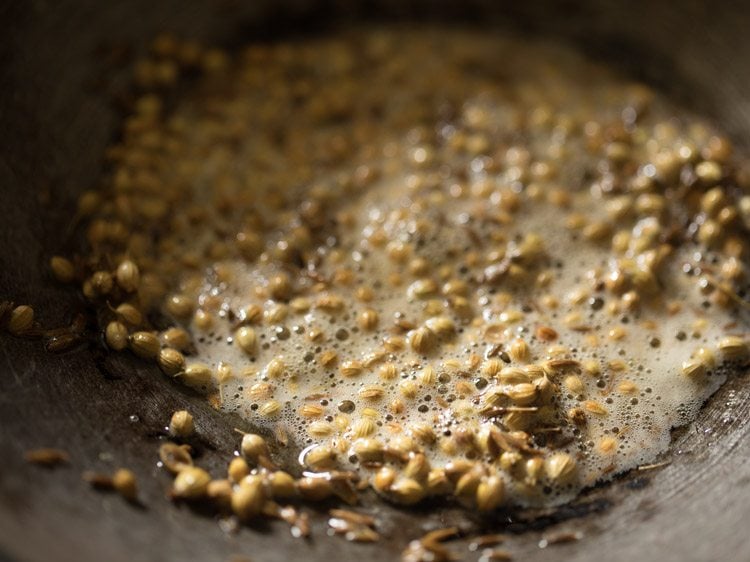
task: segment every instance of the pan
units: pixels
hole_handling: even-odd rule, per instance
[[[750,380],[740,372],[712,397],[694,423],[675,432],[667,466],[650,471],[637,471],[586,492],[572,504],[546,511],[512,511],[481,522],[453,506],[437,504],[409,510],[378,504],[372,507],[384,539],[374,545],[360,545],[326,535],[326,511],[312,512],[312,540],[293,538],[284,523],[267,523],[235,531],[206,512],[171,503],[164,495],[170,479],[156,465],[156,450],[163,431],[163,412],[189,407],[204,438],[195,444],[203,466],[218,473],[236,445],[235,419],[217,413],[200,397],[164,379],[154,367],[130,356],[108,357],[94,341],[61,354],[47,354],[40,342],[0,334],[0,560],[138,560],[223,561],[242,556],[252,560],[396,560],[410,539],[436,527],[455,525],[466,532],[503,532],[516,559],[586,561],[602,560],[750,561],[750,463]],[[89,0],[2,2],[0,15],[0,298],[34,305],[44,326],[66,325],[83,305],[74,291],[52,282],[46,265],[50,257],[75,247],[74,211],[77,194],[96,185],[106,145],[115,138],[120,114],[115,100],[127,93],[124,66],[160,30],[230,47],[243,42],[321,31],[361,20],[446,21],[558,38],[653,85],[718,122],[741,147],[750,141],[750,48],[750,5],[699,1],[559,2],[427,1],[173,0],[106,3]],[[109,471],[127,465],[138,474],[144,503],[133,506],[114,496],[96,493],[81,481],[82,470]],[[71,462],[53,471],[26,464],[23,457],[25,450],[41,446],[66,449]]]

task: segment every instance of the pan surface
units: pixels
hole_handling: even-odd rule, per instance
[[[46,270],[49,256],[72,250],[75,234],[70,225],[77,193],[96,186],[105,147],[116,135],[119,114],[110,100],[125,92],[121,62],[161,30],[224,45],[285,34],[308,32],[362,18],[461,21],[560,37],[578,44],[584,51],[641,76],[721,123],[739,145],[750,146],[750,37],[746,32],[750,7],[704,2],[634,1],[609,5],[605,2],[531,2],[513,7],[490,1],[436,2],[166,0],[159,2],[102,3],[89,0],[6,2],[0,8],[0,190],[0,299],[32,304],[45,326],[64,325],[82,305],[73,290],[54,284]],[[129,356],[108,357],[91,345],[58,356],[45,353],[40,342],[0,336],[0,560],[226,560],[239,553],[255,560],[396,559],[410,539],[440,525],[479,529],[463,511],[440,505],[407,511],[385,506],[376,507],[384,540],[375,545],[358,545],[325,535],[325,511],[313,518],[313,540],[293,539],[284,523],[270,523],[228,534],[211,515],[172,505],[164,496],[170,479],[156,466],[156,451],[166,412],[188,406],[205,440],[198,444],[201,465],[218,474],[237,442],[232,428],[241,422],[216,413],[200,397],[165,379],[155,368]],[[695,423],[676,432],[668,467],[628,475],[607,486],[589,491],[573,504],[547,513],[505,513],[484,524],[484,529],[511,533],[507,547],[521,560],[750,560],[750,535],[745,531],[750,514],[750,379],[739,373],[712,398]],[[92,490],[79,477],[84,469],[108,471],[127,465],[137,473],[145,504],[138,508]],[[68,450],[72,463],[53,472],[24,463],[23,451],[44,445]],[[582,531],[578,542],[539,548],[542,537],[564,531]]]

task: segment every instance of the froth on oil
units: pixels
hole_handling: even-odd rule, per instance
[[[407,505],[435,495],[452,495],[485,511],[504,505],[555,505],[569,500],[583,488],[654,459],[668,448],[671,428],[689,422],[747,351],[744,295],[750,203],[747,165],[720,131],[652,91],[557,45],[486,34],[425,28],[421,30],[361,29],[326,38],[249,47],[232,57],[216,59],[169,113],[152,93],[139,99],[121,142],[112,149],[106,197],[88,203],[91,268],[82,291],[101,306],[108,344],[158,361],[165,373],[207,392],[213,404],[285,435],[303,451],[300,461],[309,472],[354,471],[385,497]],[[100,263],[133,263],[139,278],[124,270],[107,289]],[[176,327],[160,331],[143,319],[156,312]],[[115,311],[122,302],[144,313],[134,323]]]

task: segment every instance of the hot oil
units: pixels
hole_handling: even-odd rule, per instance
[[[189,330],[192,342],[162,361],[165,372],[206,390],[216,407],[239,414],[304,450],[299,462],[312,475],[352,470],[391,500],[412,504],[428,496],[453,495],[486,511],[503,504],[544,506],[565,503],[585,487],[654,460],[668,448],[670,428],[687,423],[726,378],[720,367],[740,361],[747,347],[740,291],[745,282],[745,221],[750,212],[740,161],[732,158],[730,142],[700,119],[676,107],[645,86],[630,82],[560,46],[461,31],[374,29],[296,43],[247,47],[233,61],[214,56],[198,88],[166,116],[148,96],[139,105],[149,126],[132,123],[111,179],[114,200],[94,216],[103,221],[120,221],[134,233],[117,251],[138,263],[141,281],[134,298],[142,309],[156,309]],[[111,244],[104,226],[91,237],[94,246]]]

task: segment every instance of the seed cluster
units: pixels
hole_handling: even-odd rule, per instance
[[[296,500],[320,501],[335,496],[350,500],[355,493],[356,474],[341,472],[324,477],[304,476],[296,479],[288,473],[279,469],[271,459],[269,448],[264,438],[256,434],[244,434],[239,449],[240,455],[232,459],[227,468],[226,477],[215,479],[205,470],[193,464],[190,445],[167,442],[161,445],[159,455],[162,466],[174,474],[170,495],[176,501],[200,501],[212,503],[219,512],[231,513],[241,521],[247,521],[264,516],[283,519],[299,529],[307,526],[307,515],[294,509],[291,505],[283,506],[276,502],[286,503]],[[357,540],[377,540],[377,535],[371,528],[375,521],[368,521]],[[310,533],[307,529],[298,531],[303,535]]]
[[[51,269],[60,282],[80,281],[82,294],[97,308],[107,346],[157,363],[166,375],[207,393],[210,402],[268,427],[287,447],[292,436],[307,476],[296,481],[269,462],[266,441],[247,435],[225,481],[214,481],[179,448],[161,452],[164,465],[175,467],[174,498],[216,497],[244,520],[259,515],[266,499],[283,492],[307,499],[328,498],[340,474],[355,475],[389,500],[409,505],[428,497],[449,495],[484,512],[505,504],[548,505],[565,501],[582,488],[618,472],[651,461],[668,446],[670,427],[687,422],[724,379],[720,368],[743,359],[749,350],[744,321],[750,174],[728,140],[704,122],[672,106],[647,87],[627,82],[561,48],[463,32],[359,30],[324,39],[248,47],[233,56],[164,36],[135,76],[142,90],[123,126],[122,140],[109,149],[105,189],[83,194],[78,211],[87,218],[88,254],[78,259],[52,258]],[[167,93],[181,75],[198,74],[195,90],[167,112]],[[8,325],[16,333],[33,323],[33,311],[13,309]],[[194,431],[187,412],[173,417],[169,430],[178,437]]]

